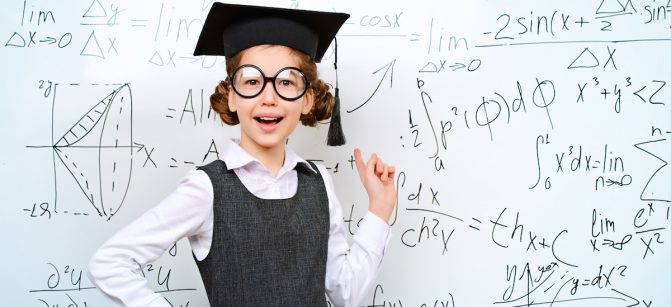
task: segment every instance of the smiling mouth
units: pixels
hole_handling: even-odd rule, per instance
[[[273,124],[281,122],[283,119],[283,117],[254,117],[255,120],[260,123],[265,124]]]

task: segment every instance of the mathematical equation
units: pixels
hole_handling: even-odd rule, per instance
[[[37,306],[95,306],[89,298],[96,289],[87,279],[85,269],[74,265],[48,262],[38,268],[39,279],[34,281],[36,287],[28,291],[31,297],[38,302]],[[138,267],[138,274],[146,278],[150,287],[158,293],[162,293],[170,304],[174,306],[188,307],[191,299],[183,297],[183,293],[188,293],[198,290],[195,288],[171,287],[171,280],[177,280],[176,284],[184,284],[178,280],[182,278],[171,265],[149,263],[143,267]],[[173,244],[166,254],[169,259],[177,256],[177,244]]]

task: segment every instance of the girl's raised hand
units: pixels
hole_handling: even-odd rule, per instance
[[[368,161],[364,163],[360,150],[357,148],[354,150],[355,162],[360,179],[369,197],[369,210],[388,223],[395,206],[396,196],[396,191],[393,180],[395,172],[395,168],[384,163],[376,154],[372,154]]]

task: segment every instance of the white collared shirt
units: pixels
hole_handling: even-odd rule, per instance
[[[209,176],[201,170],[191,170],[181,179],[176,189],[156,206],[122,229],[100,247],[89,262],[89,278],[110,300],[115,306],[171,306],[168,302],[147,286],[147,282],[139,273],[138,264],[143,265],[155,261],[175,242],[186,237],[197,260],[205,259],[210,250],[213,227],[213,189]],[[336,195],[330,175],[324,166],[317,165],[325,184],[329,202],[330,222],[325,288],[330,299],[337,306],[356,306],[376,278],[384,252],[391,236],[389,225],[370,211],[365,215],[353,240],[351,247],[347,240],[347,232],[343,222],[342,207]],[[292,197],[297,191],[297,173],[294,167],[299,163],[308,163],[286,146],[284,165],[275,177],[262,164],[241,148],[237,140],[228,142],[220,154],[228,169],[233,169],[245,187],[256,196],[265,199],[282,199]]]

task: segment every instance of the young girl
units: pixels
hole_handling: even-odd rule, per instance
[[[324,166],[307,162],[287,147],[286,141],[299,122],[311,126],[330,117],[334,106],[334,98],[323,81],[318,79],[316,66],[348,15],[342,14],[214,3],[204,25],[195,54],[224,54],[227,60],[227,79],[219,83],[211,97],[212,106],[228,125],[240,124],[240,139],[230,141],[221,152],[222,159],[187,173],[174,191],[155,207],[127,226],[106,242],[90,260],[89,277],[113,304],[124,306],[171,306],[168,302],[148,287],[145,279],[138,274],[139,267],[157,259],[176,241],[187,236],[198,265],[211,306],[325,306],[325,293],[336,306],[356,306],[375,278],[390,236],[388,221],[394,208],[396,192],[393,184],[394,168],[384,163],[374,154],[365,163],[358,148],[354,152],[358,174],[369,198],[369,209],[349,247],[340,204],[335,194],[331,178]]]

